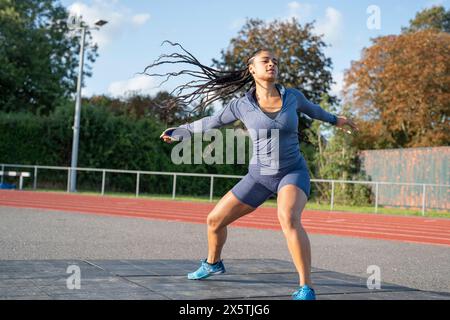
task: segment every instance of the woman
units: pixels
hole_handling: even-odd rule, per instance
[[[285,87],[277,83],[278,71],[278,60],[270,50],[262,49],[255,52],[247,61],[247,68],[236,72],[210,74],[207,86],[200,87],[208,94],[216,94],[213,98],[218,97],[220,92],[227,94],[242,88],[242,84],[254,82],[250,90],[243,97],[230,101],[218,115],[205,117],[199,120],[173,128],[165,129],[160,138],[168,143],[187,136],[179,133],[181,129],[191,134],[199,130],[204,131],[231,123],[239,119],[253,133],[251,137],[254,149],[248,172],[216,205],[207,218],[208,254],[207,259],[203,260],[198,270],[188,274],[188,279],[203,279],[215,274],[224,273],[225,268],[220,256],[227,237],[227,225],[243,216],[252,212],[273,194],[277,192],[277,208],[278,218],[287,242],[288,248],[299,275],[299,289],[293,293],[293,300],[314,300],[315,294],[311,278],[311,252],[309,239],[301,222],[301,215],[310,194],[310,179],[306,163],[300,152],[298,137],[298,111],[305,113],[312,118],[327,122],[338,127],[348,126],[353,130],[358,130],[352,121],[344,117],[338,117],[325,111],[319,106],[309,102],[299,90]],[[274,149],[278,149],[277,159],[272,159]],[[198,60],[191,60],[193,64],[197,64]],[[266,133],[276,131],[275,135]]]

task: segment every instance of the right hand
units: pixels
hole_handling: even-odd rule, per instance
[[[171,143],[174,141],[177,141],[177,139],[176,139],[171,136],[172,132],[176,129],[176,127],[172,127],[165,130],[163,132],[160,136],[160,140],[161,139],[165,142],[170,144]]]
[[[360,131],[359,129],[354,122],[346,117],[342,116],[338,116],[337,119],[336,127],[338,127],[338,129],[342,130],[347,133],[350,134]],[[344,125],[349,126],[351,130],[344,128],[343,129]]]

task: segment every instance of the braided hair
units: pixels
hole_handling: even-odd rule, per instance
[[[246,62],[246,67],[238,70],[224,71],[215,69],[202,64],[189,52],[182,47],[179,43],[175,43],[165,40],[161,45],[168,43],[173,46],[177,46],[181,48],[185,54],[175,53],[162,55],[150,65],[145,68],[143,74],[150,76],[161,76],[166,78],[160,85],[168,81],[172,77],[183,75],[188,75],[196,78],[186,83],[178,86],[170,93],[170,100],[165,101],[158,107],[165,108],[180,106],[185,109],[195,102],[198,104],[188,113],[199,111],[203,112],[207,106],[224,97],[235,93],[250,84],[250,88],[255,85],[254,80],[249,71],[248,66],[253,63],[254,58],[262,51],[272,51],[268,49],[259,49],[253,52]],[[187,64],[198,68],[198,70],[192,70],[188,69],[177,72],[170,72],[163,74],[147,73],[151,69],[162,64]]]

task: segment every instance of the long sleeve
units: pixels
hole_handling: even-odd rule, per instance
[[[208,116],[192,122],[181,125],[175,130],[172,136],[184,139],[189,137],[191,134],[196,133],[205,132],[210,129],[217,128],[226,125],[235,121],[239,119],[238,100],[240,99],[233,99],[217,114],[212,116]]]
[[[303,93],[298,90],[294,89],[295,94],[297,98],[297,110],[307,115],[311,118],[327,122],[335,126],[337,122],[337,116],[328,112],[322,108],[318,105],[313,103],[306,98]]]

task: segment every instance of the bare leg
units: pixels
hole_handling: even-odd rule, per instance
[[[307,285],[312,287],[311,276],[311,250],[309,238],[301,223],[301,214],[307,202],[307,197],[303,190],[292,184],[289,184],[282,187],[279,192],[277,198],[278,212],[278,216],[282,229],[287,241],[288,248],[290,252],[292,259],[299,274],[299,278],[300,286]]]
[[[224,195],[209,214],[207,218],[208,249],[208,254],[207,263],[214,263],[220,260],[222,249],[225,243],[227,236],[227,225],[228,225],[239,218],[255,210],[256,209],[239,201],[230,190],[228,193]]]

